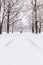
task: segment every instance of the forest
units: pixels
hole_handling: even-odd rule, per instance
[[[29,0],[31,1],[27,0],[23,1],[25,0],[0,0],[0,34],[2,34],[2,32],[8,32],[6,33],[12,32],[12,33],[16,31],[28,31],[29,33],[29,31],[33,33],[37,33],[35,34],[43,32],[43,0]]]

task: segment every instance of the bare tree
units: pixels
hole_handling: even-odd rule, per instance
[[[0,1],[0,12],[1,10],[1,0]]]
[[[35,31],[37,34],[38,32],[40,33],[41,32],[41,19],[42,19],[42,16],[43,16],[41,10],[43,9],[43,4],[39,4],[39,3],[37,4],[37,0],[32,0],[32,5],[33,7],[32,7],[32,15],[34,15],[32,16],[34,18],[32,19],[32,32],[34,33]],[[38,14],[39,13],[39,15]],[[38,24],[40,24],[38,25]],[[40,9],[40,10],[39,9]],[[34,16],[34,17],[33,16]],[[38,20],[39,19],[39,20]],[[38,31],[39,30],[39,31]]]
[[[1,17],[1,0],[0,1],[0,35],[2,32],[2,28]]]
[[[0,33],[2,33],[2,29],[5,16],[6,16],[5,11],[6,10],[5,7],[5,0],[1,0],[0,4],[1,2],[0,6],[1,5],[0,17],[0,28],[1,26],[0,30],[1,28]]]
[[[8,5],[8,10],[7,21],[7,33],[9,33],[9,22],[10,10],[10,2]]]
[[[27,21],[29,22],[28,24],[32,23],[31,27],[32,27],[32,31],[34,33],[35,32],[35,33],[38,33],[39,32],[40,33],[41,32],[41,21],[42,21],[42,17],[43,15],[41,15],[43,13],[40,10],[43,8],[43,4],[40,4],[39,3],[37,4],[37,0],[32,0],[32,7],[31,6],[28,6],[28,4],[25,5],[25,4],[22,2],[22,5],[20,0],[16,0],[14,1],[14,0],[0,0],[0,12],[1,12],[1,8],[3,8],[3,12],[2,13],[3,15],[2,15],[2,23],[1,23],[2,24],[1,27],[3,27],[4,22],[8,22],[6,23],[7,24],[7,27],[6,28],[7,28],[7,33],[9,33],[10,30],[10,27],[12,27],[12,33],[14,29],[14,25],[17,24],[20,21],[22,20],[23,21],[23,17],[26,20],[26,23]],[[30,9],[32,10],[32,17],[31,17],[31,14],[29,14]],[[23,15],[22,18],[20,18],[21,15],[20,14],[23,13]],[[26,5],[26,8],[25,8]],[[2,3],[1,2],[2,1]],[[1,4],[3,4],[1,5]],[[31,8],[29,9],[29,8]],[[38,12],[40,12],[38,13]],[[39,14],[39,13],[41,13]],[[27,16],[25,17],[25,16]],[[30,19],[32,19],[30,20]],[[40,19],[38,20],[38,19]],[[30,4],[31,5],[31,4]],[[40,10],[39,9],[40,9]],[[41,16],[40,15],[41,15]],[[0,20],[1,21],[1,20]],[[39,24],[39,25],[38,25]],[[30,27],[29,28],[30,28]]]
[[[32,31],[34,34],[34,23],[35,25],[35,29],[36,33],[38,33],[37,22],[37,7],[36,9],[37,5],[37,0],[34,0],[34,3],[33,0],[32,1],[33,8],[34,14],[35,22],[36,23],[32,22]],[[32,12],[32,14],[33,14],[33,13]]]
[[[12,34],[13,32],[14,24],[18,21],[19,21],[23,18],[19,18],[18,14],[19,15],[22,8],[23,8],[23,4],[21,7],[21,4],[18,8],[17,3],[19,6],[19,2],[18,4],[19,0],[17,0],[15,3],[9,4],[7,12],[8,11],[7,15],[8,13],[7,20],[7,31],[9,34],[9,29],[11,25],[12,27]],[[11,1],[12,3],[12,0]],[[9,3],[10,3],[10,2],[9,1]]]

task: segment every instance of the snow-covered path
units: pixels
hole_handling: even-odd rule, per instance
[[[40,49],[38,48],[37,44],[34,43],[38,41],[35,41],[35,39],[34,38],[36,38],[33,34],[26,34],[26,33],[20,34],[20,33],[16,33],[12,35],[12,34],[9,35],[9,34],[4,34],[0,36],[0,41],[2,42],[0,43],[0,65],[43,65],[43,52],[40,52]],[[28,35],[30,35],[28,36]],[[33,35],[33,36],[32,36]],[[37,35],[36,36],[37,36]],[[34,37],[34,38],[33,38]]]

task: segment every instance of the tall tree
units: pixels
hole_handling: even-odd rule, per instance
[[[33,18],[32,21],[32,32],[34,32],[38,33],[39,32],[40,34],[41,30],[41,24],[43,17],[43,3],[39,3],[42,1],[39,2],[38,0],[32,0],[32,7],[33,5],[32,10],[32,16],[33,14],[32,18]],[[35,17],[33,17],[33,16],[34,16]],[[39,24],[39,25],[38,26],[38,24]]]
[[[1,0],[0,1],[0,35],[2,32],[2,26],[1,15]]]
[[[10,28],[10,25],[12,27],[12,34],[14,29],[14,24],[16,24],[17,23],[17,21],[20,21],[22,18],[19,18],[20,13],[22,8],[23,8],[23,5],[21,6],[21,5],[19,5],[20,3],[19,3],[19,0],[16,0],[16,2],[14,3],[14,6],[13,3],[12,4],[10,4],[10,14],[9,14],[9,28]],[[12,0],[11,0],[12,3]],[[12,6],[13,5],[13,6]]]
[[[37,0],[32,0],[33,10],[31,10],[35,12],[31,14],[33,15],[34,13],[34,16],[33,20],[35,17],[35,23],[32,19],[32,32],[34,32],[34,29],[36,33],[38,33],[38,29],[37,22],[38,24],[37,19]]]
[[[7,33],[9,33],[9,22],[10,10],[10,2],[8,5],[8,10],[7,21]]]
[[[37,9],[36,8],[37,4],[37,0],[35,0],[35,6],[34,4],[35,9],[34,7],[35,17],[35,27],[36,33],[38,33],[38,29],[37,24],[38,23],[37,18]]]
[[[34,33],[34,18],[33,20],[34,16],[33,18],[34,14],[33,16],[34,12],[34,9],[32,9],[32,33]],[[31,2],[32,6],[33,4],[33,0]]]
[[[0,1],[0,12],[1,10],[1,0]]]

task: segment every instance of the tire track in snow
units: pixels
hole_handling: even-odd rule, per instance
[[[41,48],[33,42],[30,38],[23,35],[22,36],[26,39],[28,39],[26,40],[32,44],[32,46],[33,46],[39,51],[43,51],[43,49],[39,49]]]
[[[13,43],[14,39],[10,39],[12,40],[8,41],[8,43],[6,43],[4,47],[0,50],[0,54],[7,48],[12,44],[13,44],[15,43]],[[15,45],[15,46],[16,46],[17,45]]]
[[[13,41],[14,43],[16,37],[16,40],[18,40],[18,35],[15,37],[13,35],[13,38],[5,44],[5,46],[0,50],[0,54],[2,52],[13,43],[14,45]],[[15,43],[16,43],[17,42],[15,42]],[[15,46],[16,46],[16,45],[15,44]]]
[[[10,40],[0,51],[0,53],[4,51],[13,41],[14,40]]]

